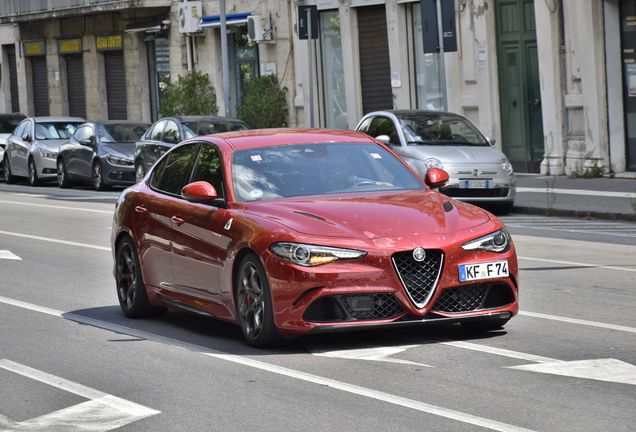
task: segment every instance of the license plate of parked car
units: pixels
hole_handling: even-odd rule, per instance
[[[492,189],[492,180],[488,180],[482,179],[484,180],[460,180],[459,184],[460,188],[465,189]]]
[[[459,265],[459,278],[460,282],[472,281],[492,278],[509,277],[508,262],[505,260],[502,261],[486,262],[466,264]]]

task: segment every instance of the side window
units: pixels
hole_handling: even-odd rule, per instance
[[[168,121],[163,136],[163,141],[167,143],[178,143],[181,141],[178,127],[176,123],[172,121]]]
[[[166,121],[161,121],[155,125],[152,131],[147,135],[147,139],[158,141],[161,141],[163,130],[166,124]]]
[[[151,187],[157,189],[161,179],[161,176],[167,160],[167,157],[162,159],[153,167],[150,182]]]
[[[371,118],[367,118],[358,129],[358,131],[365,134],[370,135],[369,133],[371,121],[373,120],[373,117],[369,117]]]
[[[185,186],[190,176],[192,165],[197,152],[198,144],[190,144],[178,148],[171,152],[168,156],[160,178],[155,187],[164,192],[172,194],[179,195],[183,186]]]
[[[92,134],[92,128],[89,126],[83,126],[78,129],[73,136],[74,139],[79,142],[83,140],[88,140],[91,138]]]
[[[224,198],[223,180],[221,166],[221,159],[219,151],[215,146],[206,143],[203,144],[199,153],[196,164],[193,171],[191,182],[200,181],[205,181],[211,184],[216,189],[218,197]]]
[[[385,135],[389,136],[391,145],[400,145],[396,127],[393,122],[389,119],[385,117],[375,117],[371,123],[368,134],[374,138],[381,135]]]
[[[27,124],[28,124],[28,121],[25,120],[18,125],[14,131],[13,134],[18,137],[22,137],[22,133],[23,134]]]
[[[32,128],[33,130],[32,122],[28,120],[23,123],[25,123],[25,127],[23,131],[22,131],[20,135],[24,140],[28,137],[32,138],[30,139],[35,139],[33,133]]]

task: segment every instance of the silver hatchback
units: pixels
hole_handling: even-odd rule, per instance
[[[440,192],[457,199],[471,202],[495,204],[500,212],[510,212],[515,198],[516,182],[512,166],[504,154],[499,150],[467,119],[457,114],[435,111],[397,110],[372,112],[364,116],[355,129],[370,136],[387,145],[399,155],[423,178],[429,168],[442,168],[448,172],[450,179]]]

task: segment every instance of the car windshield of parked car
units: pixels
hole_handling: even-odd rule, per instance
[[[40,122],[35,125],[35,138],[38,140],[52,140],[67,139],[71,138],[74,133],[82,123],[76,122]]]
[[[441,113],[419,113],[410,115],[403,115],[399,117],[402,128],[407,144],[412,145],[454,145],[477,146],[488,146],[490,145],[480,132],[468,121],[461,117],[453,115]]]
[[[0,133],[2,133],[11,134],[23,119],[24,118],[17,117],[13,118],[4,118],[0,119]]]
[[[129,142],[134,142],[138,141],[148,128],[149,124],[98,124],[97,126],[98,134],[102,143]]]
[[[192,138],[192,137],[205,135],[235,131],[246,130],[247,128],[242,122],[225,121],[221,120],[217,121],[209,120],[202,120],[200,121],[191,121],[183,123],[187,138]]]
[[[258,148],[238,151],[233,154],[232,171],[234,193],[238,201],[253,201],[302,196],[375,191],[416,190],[425,188],[419,179],[398,159],[379,145],[363,143],[320,143],[318,144],[299,144]]]

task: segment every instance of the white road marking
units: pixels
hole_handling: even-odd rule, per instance
[[[619,237],[636,237],[636,235],[628,233],[619,233],[600,231],[594,231],[587,229],[579,229],[557,228],[550,227],[544,226],[531,226],[515,224],[511,224],[507,223],[506,226],[513,228],[532,229],[537,230],[554,231],[576,233],[584,233],[588,234],[590,233],[594,234],[610,236]]]
[[[13,236],[13,237],[24,238],[66,245],[86,248],[99,250],[110,251],[110,247],[99,246],[88,244],[57,239],[53,238],[32,235],[19,233],[15,233],[6,231],[0,231],[0,235]]]
[[[58,199],[63,201],[70,200],[75,200],[79,201],[86,200],[117,200],[118,196],[117,195],[103,196],[99,195],[101,196],[86,196],[74,197],[56,196],[53,198]]]
[[[439,343],[446,345],[469,350],[477,351],[489,354],[524,360],[539,363],[545,363],[562,362],[556,359],[520,352],[504,349],[460,341],[445,341]]]
[[[632,333],[636,333],[636,328],[625,326],[605,323],[572,318],[526,311],[520,311],[518,315],[525,316],[568,323],[587,326]]]
[[[558,260],[542,258],[531,257],[523,256],[516,256],[520,260],[525,260],[530,261],[543,262],[555,264],[561,264],[576,267],[587,267],[592,268],[612,270],[630,272],[636,272],[636,268],[632,268],[616,266],[607,266],[603,265],[586,263]]]
[[[636,385],[636,366],[630,364],[616,359],[595,359],[591,360],[572,361],[556,363],[548,363],[518,366],[510,367],[510,369],[522,370],[540,373],[558,375],[578,378],[591,379],[601,381],[618,383]]]
[[[54,205],[33,203],[22,202],[12,201],[0,200],[0,204],[5,204],[23,206],[28,206],[44,208],[48,208],[60,210],[67,210],[74,211],[95,213],[113,215],[114,210],[101,210],[88,208],[74,207]]]
[[[161,412],[65,379],[3,358],[0,362],[0,368],[26,377],[77,395],[90,400],[88,401],[25,421],[14,421],[5,416],[0,416],[0,429],[14,431],[46,431],[53,430],[105,432],[160,413]]]
[[[240,356],[228,354],[202,346],[112,323],[83,316],[73,313],[67,313],[0,296],[0,302],[59,317],[111,331],[137,337],[151,341],[182,348],[218,359],[242,365],[299,380],[329,387],[353,394],[381,401],[395,405],[473,425],[480,426],[492,430],[503,432],[532,432],[531,430],[501,422],[441,407],[383,392],[287,368]]]
[[[14,195],[30,197],[35,198],[47,198],[48,196],[49,195],[37,194],[21,193],[17,193]]]
[[[20,257],[12,253],[11,251],[7,250],[0,250],[0,259],[13,260],[22,260]]]
[[[539,188],[521,187],[517,187],[515,192],[540,193],[551,193],[571,195],[596,196],[601,197],[630,198],[636,198],[636,193],[624,192],[601,191],[591,190],[572,189],[550,188]]]
[[[342,350],[322,351],[309,349],[313,355],[322,357],[358,360],[375,361],[400,364],[413,365],[425,367],[434,367],[432,366],[407,360],[392,358],[391,356],[401,353],[411,348],[417,347],[421,345],[403,345],[399,346],[391,346]]]

